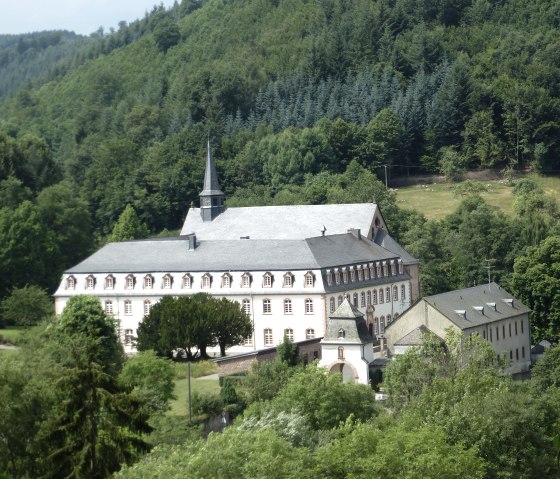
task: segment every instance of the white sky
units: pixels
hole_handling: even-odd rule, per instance
[[[118,29],[118,22],[122,20],[130,22],[143,17],[146,11],[150,11],[155,4],[163,3],[166,8],[172,5],[175,0],[0,0],[0,34],[13,34],[47,30],[68,30],[81,34],[88,35],[103,26],[106,32],[112,27]]]

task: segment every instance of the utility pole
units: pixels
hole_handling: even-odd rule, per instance
[[[386,189],[388,188],[387,171],[387,165],[384,165],[385,173],[385,183]]]

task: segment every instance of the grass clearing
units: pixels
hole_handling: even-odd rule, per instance
[[[432,184],[410,186],[396,189],[397,202],[400,207],[412,209],[421,213],[429,219],[441,219],[454,211],[458,206],[463,198],[453,193],[457,184],[449,183],[434,183]],[[480,193],[486,202],[509,215],[514,215],[513,206],[514,201],[513,188],[503,180],[485,180],[477,182],[485,187],[486,191]],[[531,173],[525,177],[532,179],[544,189],[546,193],[554,198],[560,203],[560,177],[541,176],[535,173]]]
[[[29,328],[23,327],[17,327],[13,326],[8,328],[0,329],[0,337],[4,338],[5,343],[14,345],[25,335]]]
[[[191,378],[197,378],[214,374],[218,372],[217,364],[210,360],[205,360],[203,361],[199,361],[191,362]],[[175,375],[176,379],[184,379],[188,377],[188,362],[174,362],[175,371]]]
[[[171,402],[171,409],[170,414],[184,416],[188,415],[188,378],[175,380],[175,393],[176,399]],[[202,395],[219,395],[220,391],[220,388],[218,380],[208,379],[191,379],[191,394],[195,392]]]

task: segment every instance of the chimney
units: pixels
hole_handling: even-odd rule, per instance
[[[356,238],[361,240],[361,230],[359,229],[352,228],[348,230],[347,231],[347,232],[353,234]]]
[[[196,235],[193,233],[187,235],[188,247],[188,251],[193,251],[196,247]]]

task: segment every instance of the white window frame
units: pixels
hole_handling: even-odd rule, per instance
[[[284,330],[284,338],[285,336],[288,340],[293,342],[294,340],[294,333],[292,328],[287,328],[285,329]]]
[[[192,288],[193,280],[193,276],[188,273],[187,273],[183,275],[182,280],[182,288],[185,289],[190,289]]]
[[[252,275],[249,273],[247,272],[243,274],[241,278],[241,287],[246,288],[247,288],[251,287],[252,279]]]
[[[222,288],[231,288],[232,280],[232,276],[228,273],[224,273],[222,276]]]
[[[106,300],[104,304],[104,310],[106,314],[111,315],[112,315],[114,311],[113,308],[113,304],[112,300]]]
[[[201,278],[201,289],[210,289],[212,284],[212,277],[209,273],[205,273]]]
[[[293,287],[294,279],[294,277],[292,273],[288,272],[284,274],[283,281],[283,287]]]
[[[314,310],[313,304],[313,300],[310,298],[306,298],[305,301],[305,314],[313,314]]]
[[[273,279],[273,275],[269,272],[267,272],[263,274],[263,281],[262,283],[263,287],[268,288],[272,287]]]
[[[271,300],[267,298],[263,299],[263,314],[270,314],[272,313],[271,306]]]
[[[154,279],[152,275],[150,274],[148,274],[144,276],[143,285],[144,285],[144,289],[153,289]]]
[[[76,278],[72,275],[71,275],[67,277],[66,282],[66,289],[73,290],[76,288]]]
[[[129,289],[130,290],[134,289],[135,283],[135,276],[131,274],[130,274],[126,276],[125,281],[125,289]]]
[[[86,278],[86,288],[87,290],[91,290],[95,289],[95,285],[96,281],[94,276],[92,275],[88,275]]]
[[[293,307],[292,300],[288,298],[287,298],[283,300],[284,308],[284,314],[292,314],[293,312]]]
[[[305,332],[306,336],[306,340],[313,339],[315,338],[315,330],[312,328],[307,328]]]
[[[173,277],[169,274],[165,274],[162,279],[162,288],[165,289],[171,289],[172,287],[173,281]]]
[[[115,285],[115,279],[113,275],[107,275],[104,279],[104,289],[108,289],[110,290],[114,289]]]
[[[144,300],[143,304],[143,308],[144,316],[148,316],[150,313],[152,306],[151,301],[149,300]]]
[[[272,346],[273,344],[273,332],[271,328],[265,328],[263,332],[264,338],[264,345],[267,346]]]
[[[314,286],[314,282],[315,276],[312,272],[307,272],[305,275],[305,282],[304,286],[307,287],[312,287]]]
[[[124,314],[128,316],[131,315],[132,315],[132,301],[128,299],[124,301]]]
[[[133,329],[125,329],[124,332],[124,344],[127,345],[131,345],[133,340]]]

